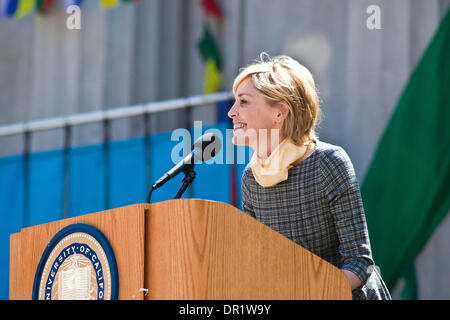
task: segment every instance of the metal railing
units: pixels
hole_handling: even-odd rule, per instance
[[[216,103],[222,101],[231,99],[234,95],[228,91],[221,92],[205,95],[198,95],[189,97],[173,99],[131,106],[109,109],[101,110],[46,119],[23,122],[0,126],[0,137],[3,136],[23,134],[30,132],[53,129],[104,121],[124,118],[166,111]]]

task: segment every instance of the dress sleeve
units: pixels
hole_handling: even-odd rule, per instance
[[[242,207],[245,213],[253,217],[255,217],[255,215],[253,207],[250,200],[250,191],[247,185],[248,181],[248,170],[244,170],[244,172],[242,176],[241,184],[242,194]]]
[[[369,238],[363,206],[358,183],[351,160],[343,149],[340,148],[329,153],[321,165],[323,188],[333,217],[336,230],[339,240],[339,251],[344,260],[341,269],[348,270],[356,274],[364,285],[370,275],[372,268],[368,268],[375,264],[372,258]]]

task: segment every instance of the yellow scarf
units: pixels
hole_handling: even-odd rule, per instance
[[[285,139],[275,148],[267,159],[262,159],[258,156],[256,150],[254,153],[250,161],[250,166],[256,180],[261,186],[266,187],[274,186],[280,182],[288,179],[288,170],[293,167],[292,163],[303,157],[305,155],[307,148],[307,144],[300,146],[295,145],[291,139]]]

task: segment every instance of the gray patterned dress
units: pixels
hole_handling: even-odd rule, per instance
[[[340,269],[348,270],[354,273],[360,278],[362,285],[352,291],[353,299],[392,299],[376,267],[372,258],[368,232],[359,187],[352,163],[347,154],[341,147],[322,142],[317,139],[315,151],[304,160],[290,169],[288,173],[288,179],[272,187],[262,187],[256,181],[249,165],[245,168],[242,178],[242,205],[245,212],[271,228],[297,243]]]

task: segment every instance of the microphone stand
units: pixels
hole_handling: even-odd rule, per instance
[[[179,199],[185,191],[192,183],[196,176],[196,174],[194,170],[193,171],[193,166],[190,166],[185,172],[184,170],[185,176],[182,181],[183,183],[181,187],[178,191],[174,199]]]
[[[196,174],[194,170],[193,169],[193,165],[186,167],[183,171],[185,174],[185,176],[182,181],[183,183],[181,187],[178,191],[174,199],[178,199],[182,196],[185,191],[192,183],[196,176]],[[149,192],[147,200],[147,203],[151,203],[151,197],[152,193],[155,189],[152,187]]]

